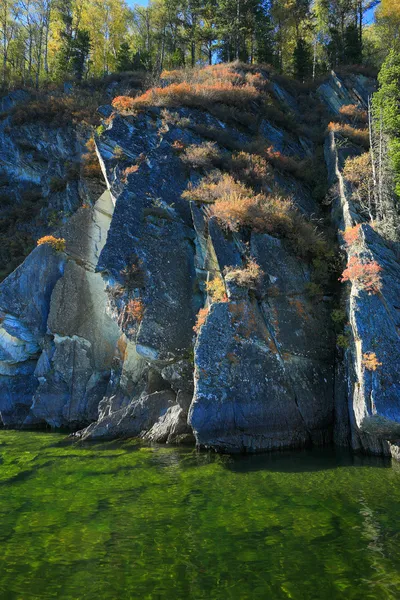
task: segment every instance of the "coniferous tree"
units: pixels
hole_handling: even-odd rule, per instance
[[[133,65],[132,52],[129,43],[123,42],[120,46],[117,55],[116,64],[116,68],[118,72],[124,72],[128,71],[133,70]]]
[[[297,42],[296,47],[294,51],[294,73],[297,78],[303,80],[311,76],[312,72],[312,53],[310,45],[304,40],[300,38]]]

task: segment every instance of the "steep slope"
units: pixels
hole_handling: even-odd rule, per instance
[[[320,203],[325,175],[318,145],[319,137],[304,106],[310,106],[318,122],[324,110],[316,95],[273,77],[266,70],[240,65],[222,65],[186,74],[172,72],[164,74],[161,87],[136,98],[121,96],[102,110],[106,117],[96,139],[96,150],[109,191],[93,209],[83,207],[58,234],[67,240],[65,253],[42,245],[1,285],[2,335],[0,415],[4,426],[27,427],[48,425],[76,430],[92,422],[76,435],[85,439],[140,435],[151,441],[167,442],[192,441],[201,446],[230,451],[254,451],[328,443],[336,432],[336,442],[346,444],[350,429],[343,391],[353,375],[342,376],[335,349],[335,332],[331,316],[337,279],[335,250],[323,225],[324,209]],[[343,97],[338,97],[334,78],[318,91],[332,111],[348,102],[346,95],[354,97],[354,84],[341,83]],[[326,149],[331,182],[338,177],[333,138]],[[39,268],[43,275],[35,289],[27,284]],[[33,315],[26,309],[29,303],[41,308]],[[15,307],[8,298],[20,298]]]
[[[355,193],[354,177],[350,177],[346,170],[346,159],[357,157],[364,151],[359,145],[339,132],[331,130],[326,141],[325,151],[331,184],[335,184],[332,208],[332,217],[337,226],[346,255],[349,275],[348,287],[343,293],[348,321],[346,329],[346,346],[344,354],[344,384],[341,388],[342,418],[339,436],[346,430],[346,416],[349,420],[348,435],[353,448],[375,453],[399,457],[400,421],[400,377],[398,371],[400,360],[399,314],[400,275],[399,244],[389,239],[379,219],[373,223],[367,222],[366,208],[360,201],[360,194]],[[345,82],[334,76],[319,91],[324,100],[337,112],[345,105],[357,103],[367,109],[368,95],[372,94],[371,82],[361,76],[351,78],[351,82]],[[359,177],[366,177],[362,171]]]

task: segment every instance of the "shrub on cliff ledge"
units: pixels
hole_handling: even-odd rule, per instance
[[[361,146],[367,150],[368,150],[370,145],[369,134],[368,129],[355,128],[347,124],[342,124],[334,122],[330,122],[328,126],[328,131],[333,131],[337,133],[343,137],[348,139],[348,141],[358,146]]]
[[[210,308],[207,307],[200,309],[197,315],[196,323],[194,327],[193,326],[193,331],[197,334],[199,333],[201,328],[204,324],[206,320],[209,313],[209,309]]]
[[[382,289],[382,284],[380,274],[383,268],[375,261],[371,261],[361,262],[361,258],[354,256],[349,259],[348,264],[340,279],[341,282],[345,282],[350,281],[358,285],[363,290],[371,294],[377,293]]]
[[[133,98],[122,96],[117,97],[113,100],[112,104],[115,109],[123,113],[128,113],[135,110],[139,110],[151,106],[174,107],[184,106],[202,108],[207,108],[211,106],[215,103],[220,103],[241,108],[245,103],[259,99],[259,91],[252,85],[244,85],[238,86],[228,82],[216,82],[209,84],[194,84],[183,82],[181,83],[174,83],[164,87],[156,87],[149,90],[140,96]]]
[[[198,145],[194,144],[189,146],[182,155],[182,161],[186,164],[196,169],[201,169],[206,170],[218,165],[221,161],[221,153],[216,143],[208,141]]]
[[[37,242],[37,246],[44,245],[44,244],[49,245],[54,249],[57,251],[64,252],[66,248],[66,243],[65,239],[61,238],[57,238],[51,235],[50,235],[40,238]]]
[[[226,279],[234,282],[237,286],[249,289],[256,290],[260,284],[264,274],[260,267],[254,259],[250,259],[244,267],[227,267],[225,270]]]

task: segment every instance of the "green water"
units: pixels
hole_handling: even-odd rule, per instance
[[[170,448],[148,448],[129,442],[76,446],[65,442],[61,435],[1,431],[0,436],[0,600],[57,599],[81,600],[170,599],[242,600],[251,599],[358,599],[400,599],[400,465],[374,459],[335,454],[333,450],[238,458],[234,458]]]

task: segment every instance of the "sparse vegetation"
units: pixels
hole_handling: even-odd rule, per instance
[[[200,331],[201,327],[205,324],[207,317],[209,313],[209,309],[210,308],[207,307],[200,309],[197,315],[196,323],[193,329],[196,334],[197,335]]]
[[[349,141],[351,143],[362,147],[366,150],[368,150],[370,145],[369,134],[368,129],[355,128],[348,124],[343,124],[335,122],[330,122],[327,128],[331,131],[333,131]]]
[[[66,243],[65,239],[61,238],[57,238],[51,235],[48,235],[41,238],[37,241],[37,246],[43,245],[47,245],[51,246],[54,250],[61,252],[64,252],[66,248]]]
[[[189,145],[184,152],[181,157],[184,163],[196,169],[208,170],[213,167],[218,166],[221,162],[221,153],[215,142],[208,141],[198,145]]]
[[[255,260],[251,258],[243,267],[227,267],[225,270],[225,274],[226,280],[234,282],[237,286],[252,290],[257,290],[262,280],[264,274],[262,270]]]
[[[229,299],[227,297],[225,285],[222,276],[216,275],[215,277],[206,282],[206,289],[208,293],[211,298],[212,302],[225,302]]]
[[[368,353],[363,353],[362,364],[367,371],[376,371],[379,366],[382,366],[382,363],[378,361],[376,354],[372,352]]]

